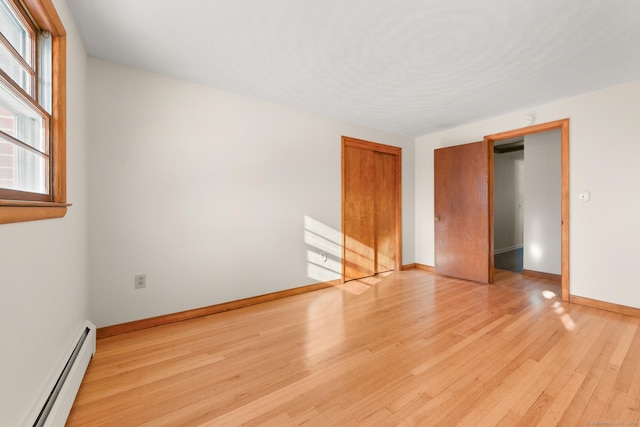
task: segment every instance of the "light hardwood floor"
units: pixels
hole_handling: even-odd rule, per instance
[[[496,285],[482,285],[438,276],[417,269],[291,297],[214,315],[98,340],[97,349],[66,425],[114,426],[267,425],[347,426],[352,425],[583,426],[590,425],[637,425],[640,415],[640,319],[559,301],[560,287],[552,282],[521,277],[515,273],[498,272]]]

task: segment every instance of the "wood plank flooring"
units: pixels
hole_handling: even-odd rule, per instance
[[[237,426],[338,426],[361,425],[375,426],[452,425],[475,426],[535,426],[638,425],[640,414],[640,319],[560,301],[560,287],[552,282],[527,278],[510,272],[498,271],[496,285],[481,285],[439,276],[419,270],[409,270],[223,313],[98,340],[97,349],[68,420],[67,426]]]

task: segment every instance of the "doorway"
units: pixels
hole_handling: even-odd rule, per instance
[[[401,269],[401,148],[342,136],[342,220],[343,248],[342,276],[343,282],[371,276],[384,272]]]
[[[491,156],[494,151],[494,144],[498,145],[503,141],[516,138],[523,138],[552,131],[558,131],[560,135],[560,178],[561,182],[560,195],[560,222],[559,226],[560,242],[560,268],[560,276],[562,299],[568,302],[570,294],[569,259],[569,132],[569,118],[556,121],[487,136],[483,139],[489,143]],[[490,266],[491,284],[493,281],[493,271],[495,267],[494,252],[494,238],[495,234],[494,223],[495,208],[494,181],[495,177],[493,169],[490,175],[490,202],[491,206],[489,223],[491,228],[490,235]]]
[[[495,142],[493,150],[494,154],[494,253],[494,268],[522,274],[524,257],[525,176],[526,154],[524,137],[510,139]]]
[[[495,142],[559,129],[560,135],[561,198],[560,245],[561,259],[560,276],[562,300],[568,301],[570,296],[569,241],[569,119],[555,121],[491,135],[484,137],[483,144],[467,144],[435,150],[434,159],[436,165],[434,169],[435,247],[435,272],[454,277],[479,281],[483,283],[494,283],[494,154],[493,150]],[[451,184],[461,180],[448,179],[446,174],[439,173],[439,152],[446,153],[455,147],[467,147],[475,160],[475,167],[468,167],[470,163],[460,162],[457,170],[472,174],[460,187],[451,188]],[[451,230],[466,239],[466,236],[476,236],[478,249],[473,251],[473,259],[478,259],[475,271],[480,279],[462,276],[459,272],[469,264],[463,253],[459,249],[449,250]],[[451,205],[448,211],[449,217],[445,218],[440,212],[441,207],[439,203],[438,190],[442,186],[444,194],[457,194],[453,204],[445,203],[444,207]],[[451,273],[442,271],[443,262],[452,263],[456,269]],[[484,228],[485,220],[488,224],[488,233],[477,236],[478,227]],[[464,218],[470,212],[476,219],[475,225],[472,221],[461,221],[458,217]],[[472,154],[477,150],[485,157]]]
[[[494,142],[494,265],[496,269],[510,271],[536,277],[542,277],[560,281],[561,269],[561,141],[560,130],[556,129],[521,137]]]

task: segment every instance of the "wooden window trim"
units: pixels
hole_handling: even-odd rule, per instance
[[[66,32],[52,0],[22,0],[22,2],[40,29],[49,31],[53,37],[52,44],[52,110],[51,119],[52,133],[51,154],[52,158],[51,191],[51,202],[42,202],[23,200],[0,200],[0,224],[65,217],[67,209],[66,178]]]

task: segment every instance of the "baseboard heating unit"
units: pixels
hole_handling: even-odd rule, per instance
[[[64,364],[58,377],[52,381],[50,393],[41,400],[45,401],[38,408],[33,415],[33,419],[26,425],[50,427],[64,426],[70,412],[79,388],[91,358],[95,354],[96,342],[96,327],[90,322],[86,321],[77,341],[69,353],[69,357]]]

